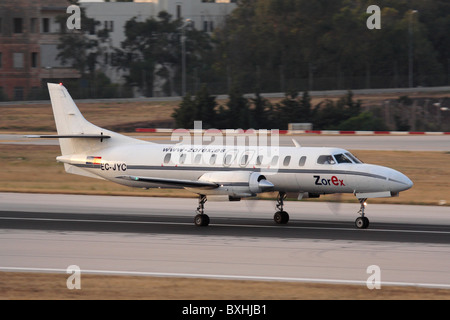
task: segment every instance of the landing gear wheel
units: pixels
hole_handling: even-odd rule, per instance
[[[210,221],[209,216],[205,214],[197,214],[194,219],[194,222],[196,226],[208,226]]]
[[[198,213],[197,214],[194,219],[194,222],[196,226],[208,226],[210,221],[209,216],[205,214],[204,213],[204,205],[207,200],[207,199],[206,195],[199,195],[199,199],[198,202],[199,204],[196,211]]]
[[[287,224],[289,220],[289,214],[287,212],[283,211],[279,211],[274,214],[274,221],[278,224]]]
[[[358,217],[355,221],[355,226],[359,229],[367,229],[369,225],[369,219],[366,217]]]
[[[367,229],[369,225],[369,219],[366,217],[365,216],[366,198],[361,198],[359,199],[358,199],[360,203],[360,210],[357,212],[361,215],[355,221],[355,226],[359,229]]]
[[[284,192],[279,192],[277,199],[276,209],[279,210],[275,213],[274,217],[274,221],[278,224],[287,224],[289,220],[289,214],[283,210],[284,202],[284,201],[286,197],[286,193]]]

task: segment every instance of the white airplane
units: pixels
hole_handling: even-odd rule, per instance
[[[290,215],[284,210],[284,201],[288,192],[299,194],[298,199],[310,197],[318,197],[323,194],[346,193],[354,194],[360,203],[359,217],[354,221],[357,228],[364,229],[369,226],[369,221],[365,214],[366,198],[398,196],[399,192],[410,189],[413,183],[407,176],[391,168],[363,163],[348,151],[340,148],[302,147],[294,141],[295,147],[278,147],[276,153],[271,153],[262,147],[252,148],[241,146],[218,145],[213,146],[191,145],[162,145],[128,137],[96,126],[87,121],[82,115],[63,84],[49,84],[48,85],[58,135],[27,136],[35,138],[58,138],[62,155],[57,157],[57,161],[64,163],[66,172],[79,175],[107,180],[123,185],[142,188],[184,188],[199,195],[198,205],[194,223],[198,226],[207,226],[210,220],[204,211],[204,205],[208,197],[212,198],[223,197],[231,201],[236,201],[265,192],[278,192],[274,221],[279,224],[287,224]]]

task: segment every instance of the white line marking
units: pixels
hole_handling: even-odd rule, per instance
[[[199,274],[187,273],[175,273],[153,272],[123,271],[99,270],[83,270],[82,268],[81,273],[88,274],[134,276],[144,276],[186,278],[200,278],[226,280],[241,280],[264,281],[296,282],[315,283],[338,284],[367,285],[367,281],[355,280],[329,279],[309,278],[283,277],[254,276],[236,275]],[[399,282],[389,281],[382,281],[380,285],[393,286],[404,286],[421,287],[441,289],[450,289],[450,284],[422,283]],[[67,269],[49,268],[37,268],[15,267],[0,267],[0,271],[25,272],[63,273],[67,273]]]
[[[109,220],[85,219],[72,219],[38,218],[27,218],[5,217],[0,217],[0,220],[16,220],[35,221],[76,222],[110,223],[132,224],[177,225],[193,225],[193,223],[173,222],[163,222],[143,221]],[[254,225],[231,224],[211,223],[210,226],[240,227],[243,228],[259,228],[296,229],[319,230],[328,230],[351,231],[362,231],[355,228],[341,228],[319,227],[284,226]],[[405,233],[417,233],[440,234],[450,234],[450,231],[414,230],[384,229],[366,229],[361,232],[382,232]]]

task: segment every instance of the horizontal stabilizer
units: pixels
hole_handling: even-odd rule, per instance
[[[106,139],[111,138],[111,136],[100,134],[101,135],[83,134],[80,134],[76,135],[28,135],[24,137],[29,138],[63,138],[82,139]]]
[[[162,178],[146,177],[124,176],[118,176],[117,178],[134,181],[153,183],[168,185],[178,187],[185,187],[206,188],[210,189],[217,188],[218,184],[212,182],[200,181],[189,180],[173,179]]]

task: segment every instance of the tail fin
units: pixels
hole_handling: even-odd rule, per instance
[[[81,113],[65,87],[61,84],[56,84],[48,83],[48,87],[54,115],[58,136],[67,136],[59,139],[62,156],[77,154],[85,154],[97,150],[128,142],[135,142],[139,141],[99,127],[87,121]],[[103,135],[109,136],[112,139],[93,139],[92,136],[101,136]],[[85,138],[81,137],[85,134]]]

